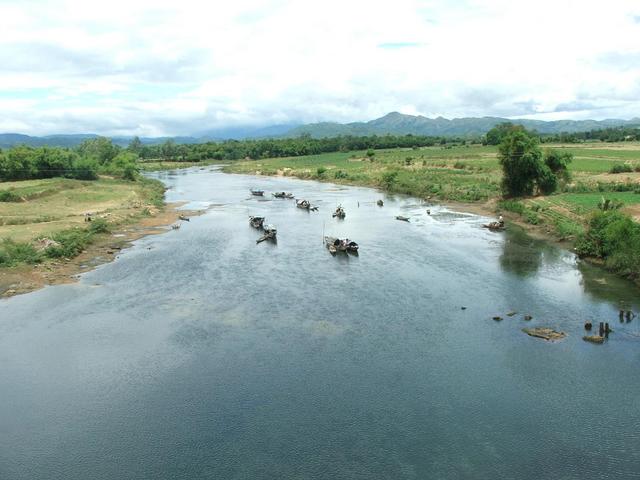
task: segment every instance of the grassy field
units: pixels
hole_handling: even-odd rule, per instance
[[[98,235],[106,233],[112,229],[152,214],[162,206],[164,188],[160,182],[144,180],[134,182],[104,178],[94,181],[86,181],[55,178],[49,179],[0,183],[0,227],[0,267],[10,267],[22,263],[38,263],[48,258],[73,257],[94,241]],[[57,241],[57,247],[44,251],[38,249],[37,241],[44,238]],[[91,213],[94,221],[85,223],[85,213]]]
[[[391,192],[411,194],[417,197],[469,202],[493,202],[500,197],[501,170],[497,156],[497,147],[474,145],[412,149],[378,150],[369,158],[364,151],[332,153],[312,156],[238,161],[224,168],[227,172],[269,175],[286,175],[332,182],[378,187]],[[621,201],[633,214],[640,203],[640,194],[634,193],[640,189],[640,172],[635,172],[615,174],[608,173],[615,164],[628,164],[632,170],[640,169],[640,142],[602,143],[574,145],[542,145],[543,149],[551,148],[571,152],[575,158],[569,167],[573,179],[559,194],[522,200],[510,209],[521,215],[527,223],[546,226],[563,238],[572,237],[581,231],[590,213],[595,210],[602,198]]]

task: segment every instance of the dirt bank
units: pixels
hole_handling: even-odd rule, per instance
[[[97,236],[94,242],[90,245],[79,255],[71,259],[62,259],[50,260],[34,265],[22,265],[18,267],[0,269],[0,297],[4,298],[34,291],[48,285],[71,283],[77,281],[80,274],[91,270],[99,265],[110,262],[117,258],[121,250],[131,246],[132,242],[147,235],[164,233],[170,230],[172,224],[179,221],[179,215],[190,217],[204,213],[204,211],[191,211],[177,210],[183,203],[168,204],[161,210],[149,216],[140,218],[134,222],[120,227],[112,233]]]

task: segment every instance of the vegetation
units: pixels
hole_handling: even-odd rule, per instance
[[[85,181],[61,178],[49,178],[0,183],[0,198],[18,198],[20,201],[0,202],[0,267],[10,267],[21,264],[35,264],[54,258],[72,258],[101,236],[108,233],[114,228],[145,216],[163,204],[164,187],[159,181],[143,179],[133,182],[121,179],[104,178],[94,181]],[[37,240],[45,238],[53,242],[47,248],[41,249]],[[85,212],[93,212],[95,218],[89,223],[84,221]]]
[[[99,173],[106,174],[129,180],[137,179],[139,169],[137,165],[138,156],[134,153],[121,151],[121,148],[113,144],[111,140],[103,137],[86,140],[74,150],[63,148],[17,146],[0,153],[0,181],[39,179],[59,177],[82,180],[96,180]]]

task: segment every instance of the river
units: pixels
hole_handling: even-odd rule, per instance
[[[640,291],[632,284],[578,261],[571,253],[514,231],[496,233],[480,228],[487,219],[433,205],[429,216],[419,200],[384,195],[374,190],[289,179],[228,175],[210,167],[153,174],[168,185],[167,201],[187,201],[185,208],[207,208],[206,213],[183,224],[181,229],[140,239],[114,261],[83,275],[78,283],[58,286],[0,301],[0,478],[4,480],[173,479],[569,479],[640,478],[640,321],[618,322],[618,305],[640,312]],[[322,233],[349,237],[360,243],[360,256],[331,255],[322,244]],[[295,208],[294,201],[249,196],[251,186],[271,192],[286,190],[319,206],[318,213]],[[256,244],[259,233],[248,226],[248,215],[263,215],[278,227],[278,242]],[[586,319],[611,322],[614,331],[604,345],[583,342]],[[525,335],[522,327],[548,326],[568,333],[562,342],[548,342]],[[345,221],[330,218],[338,202],[346,208]],[[398,213],[412,217],[409,223],[394,220]]]

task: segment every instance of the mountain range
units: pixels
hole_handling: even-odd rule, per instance
[[[571,133],[623,126],[640,126],[640,118],[628,120],[611,119],[601,120],[566,120],[548,121],[524,119],[509,119],[497,117],[477,117],[446,119],[442,117],[430,118],[392,112],[384,116],[367,122],[338,123],[334,122],[324,122],[300,125],[296,124],[261,126],[240,126],[209,130],[193,136],[163,137],[145,137],[140,140],[145,144],[158,144],[170,139],[178,143],[199,143],[229,139],[266,138],[279,138],[296,137],[307,133],[315,138],[343,135],[351,135],[355,136],[395,134],[399,135],[452,136],[472,137],[482,135],[499,123],[506,122],[521,124],[526,128],[544,134]],[[37,137],[13,133],[0,134],[0,148],[6,148],[17,145],[73,147],[90,138],[96,138],[97,134],[62,134]],[[111,138],[118,145],[126,146],[131,141],[132,136],[120,136]]]

